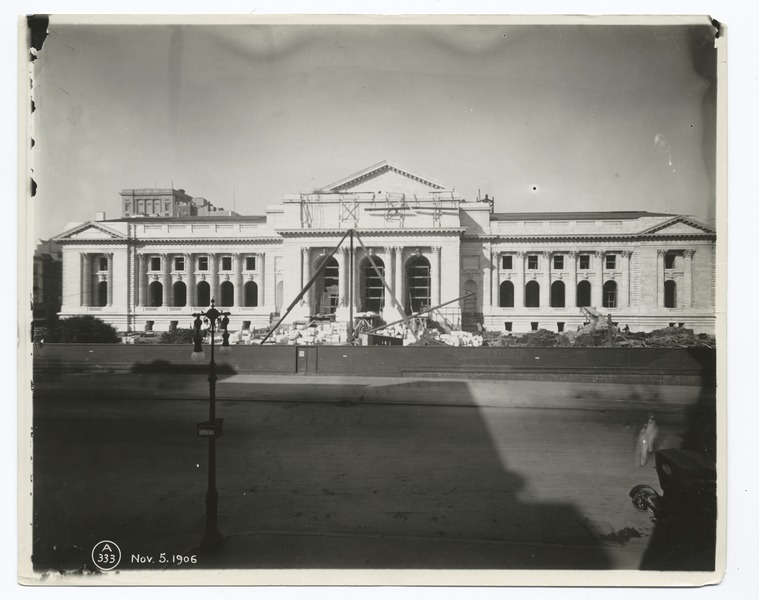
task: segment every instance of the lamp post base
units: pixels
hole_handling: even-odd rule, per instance
[[[217,531],[211,533],[207,533],[201,541],[199,549],[201,554],[211,554],[219,550],[223,544],[223,537],[221,533]]]

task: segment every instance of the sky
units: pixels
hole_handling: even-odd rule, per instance
[[[67,223],[93,219],[101,209],[112,219],[120,216],[119,190],[134,187],[175,187],[242,214],[260,214],[287,194],[306,193],[385,159],[422,176],[455,189],[465,199],[494,196],[496,212],[634,210],[687,214],[713,224],[715,213],[715,133],[716,56],[711,25],[678,26],[388,25],[86,25],[53,22],[35,67],[34,167],[37,238],[45,239],[63,231]]]

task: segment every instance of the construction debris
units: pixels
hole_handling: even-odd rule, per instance
[[[485,345],[505,347],[513,346],[532,347],[609,347],[609,330],[600,319],[594,326],[581,327],[579,331],[557,333],[542,329],[522,335],[515,335],[510,333],[488,334],[485,338]],[[644,348],[692,348],[697,347],[716,348],[715,336],[704,334],[695,335],[692,329],[678,328],[666,328],[649,332],[626,333],[613,326],[611,338],[613,347]]]

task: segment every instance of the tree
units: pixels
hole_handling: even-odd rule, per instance
[[[49,331],[45,342],[70,343],[118,343],[120,340],[115,326],[110,325],[91,315],[84,315],[61,320]]]

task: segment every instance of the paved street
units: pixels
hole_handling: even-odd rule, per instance
[[[233,375],[219,381],[218,416],[225,418],[224,434],[217,446],[220,527],[227,540],[220,554],[199,558],[197,567],[468,568],[638,568],[653,530],[647,515],[634,511],[627,493],[637,483],[659,484],[652,465],[634,466],[633,437],[650,412],[657,414],[663,447],[678,446],[687,427],[689,410],[706,397],[698,387],[509,381],[451,381],[321,378],[285,378]],[[195,436],[195,424],[207,418],[206,382],[184,377],[115,375],[64,378],[36,383],[34,430],[34,560],[37,568],[75,568],[89,562],[93,545],[104,538],[117,542],[124,554],[120,570],[147,566],[130,562],[133,553],[152,557],[194,554],[204,530],[207,442]]]

